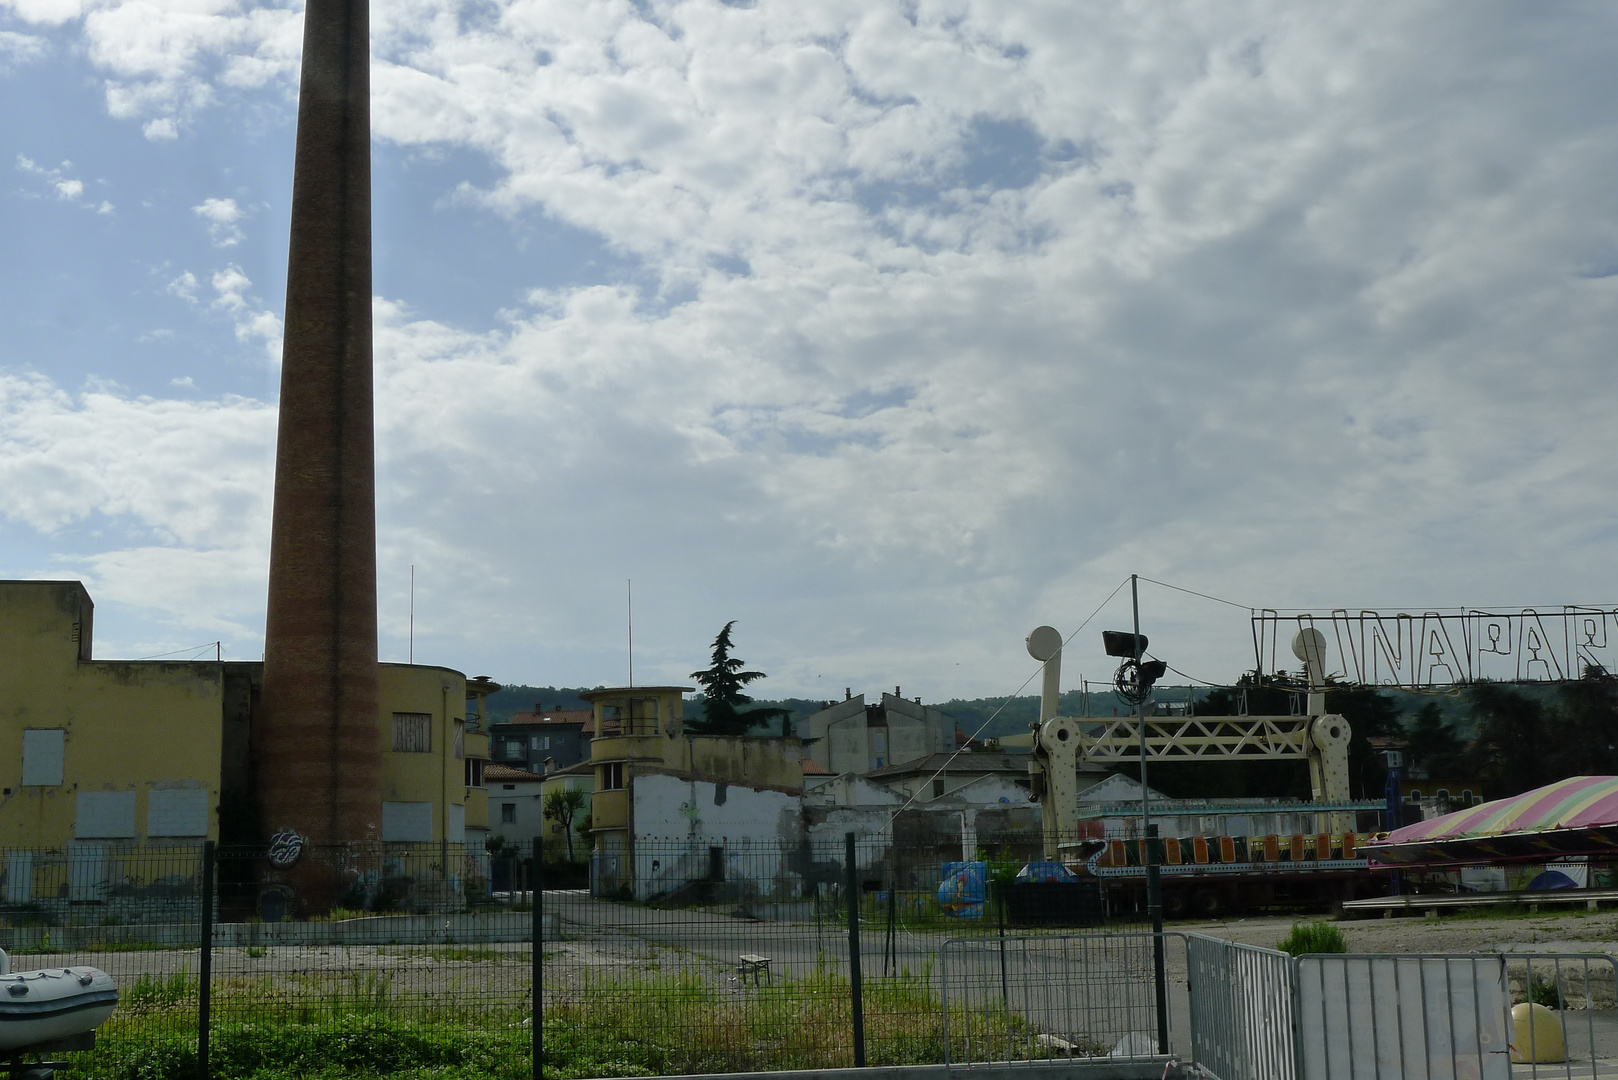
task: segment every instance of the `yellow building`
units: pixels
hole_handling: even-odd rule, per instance
[[[595,784],[591,805],[594,869],[592,888],[598,893],[614,892],[621,886],[633,886],[640,895],[650,875],[640,870],[634,858],[637,845],[650,850],[688,842],[708,850],[697,793],[699,785],[707,794],[704,803],[724,806],[729,790],[795,798],[803,793],[802,742],[796,738],[693,735],[683,729],[683,695],[693,688],[674,686],[595,689],[578,695],[593,708],[591,755]],[[758,818],[748,823],[779,840],[779,798],[757,800]],[[747,826],[734,824],[736,816],[748,817],[749,799],[732,800],[727,814],[710,813],[710,819],[731,821],[727,834],[746,835]],[[691,797],[682,799],[677,790],[683,783]],[[651,855],[639,860],[651,866]]]
[[[100,661],[92,658],[93,604],[79,582],[0,582],[0,746],[0,846],[60,849],[73,840],[165,842],[217,838],[227,678],[224,664],[157,661]]]
[[[93,602],[77,581],[0,581],[0,796],[0,846],[49,854],[195,849],[204,838],[238,843],[262,841],[253,798],[252,730],[263,670],[260,663],[205,661],[106,661],[92,657]],[[489,822],[482,772],[489,753],[484,701],[499,685],[443,667],[382,663],[379,667],[379,732],[383,753],[383,842],[435,844],[444,876],[477,875],[454,856],[481,856]],[[4,884],[6,900],[22,903],[30,889],[19,862]]]

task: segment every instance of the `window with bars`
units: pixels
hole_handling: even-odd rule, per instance
[[[431,714],[421,713],[394,713],[392,748],[394,752],[406,752],[427,753],[432,751],[431,738],[432,718]]]

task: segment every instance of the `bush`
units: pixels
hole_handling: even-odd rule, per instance
[[[1337,926],[1324,920],[1311,923],[1294,923],[1289,936],[1277,943],[1277,947],[1290,955],[1345,953],[1349,951],[1345,936]]]
[[[442,1080],[526,1080],[530,1073],[528,1030],[520,1027],[488,1032],[371,1017],[355,1019],[342,1026],[274,1023],[225,1023],[214,1029],[210,1056],[211,1074],[219,1080],[304,1080],[308,1078],[391,1077],[427,1072]],[[192,1080],[197,1070],[197,1035],[167,1032],[107,1040],[97,1051],[100,1074],[115,1080]]]
[[[1530,982],[1527,995],[1530,1002],[1552,1009],[1561,1010],[1564,1004],[1560,988],[1553,982],[1545,982],[1534,976]]]

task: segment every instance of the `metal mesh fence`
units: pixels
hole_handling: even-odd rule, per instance
[[[116,982],[121,1000],[90,1050],[51,1050],[84,1077],[386,1075],[414,1071],[515,1080],[535,1075],[534,990],[539,977],[545,1075],[632,1075],[1005,1060],[1118,1053],[1118,1039],[1153,1032],[1148,935],[1086,940],[1074,929],[1105,930],[1107,917],[1094,885],[1001,882],[1022,865],[1015,852],[984,860],[950,860],[934,848],[904,848],[884,838],[836,839],[793,845],[636,842],[631,849],[595,853],[588,863],[544,862],[538,874],[531,853],[475,851],[457,844],[352,844],[326,848],[212,848],[202,844],[79,844],[71,852],[7,851],[0,886],[0,944],[12,954],[12,970],[99,967]],[[1010,949],[1000,990],[995,987],[1002,939]],[[535,964],[535,927],[543,923],[540,969]],[[1143,1036],[1126,1055],[1150,1054]]]

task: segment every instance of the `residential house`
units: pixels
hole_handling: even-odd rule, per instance
[[[768,887],[780,868],[766,863],[802,836],[799,798],[803,791],[803,743],[794,737],[692,735],[683,728],[683,698],[688,686],[601,688],[580,695],[592,705],[595,736],[590,745],[595,781],[592,802],[592,891],[599,896],[627,890],[643,899],[697,880],[746,878],[757,887]]]
[[[934,753],[954,751],[956,725],[948,715],[901,696],[896,685],[894,694],[883,693],[879,704],[866,705],[863,694],[847,696],[844,701],[832,703],[803,722],[809,758],[834,775],[847,772],[864,773]]]
[[[493,759],[501,764],[535,773],[543,773],[571,767],[589,758],[589,741],[594,735],[592,710],[544,709],[542,704],[537,704],[532,712],[517,712],[509,721],[491,725],[490,730]]]

